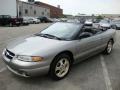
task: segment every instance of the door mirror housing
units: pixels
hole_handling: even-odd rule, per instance
[[[84,32],[79,35],[79,39],[87,38],[92,36],[92,33],[86,32]]]

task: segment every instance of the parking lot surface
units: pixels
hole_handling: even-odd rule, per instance
[[[109,55],[98,54],[88,59],[73,66],[72,70],[71,71],[68,76],[64,79],[59,81],[54,81],[50,79],[47,75],[38,77],[29,78],[25,78],[19,77],[13,74],[9,71],[7,69],[3,61],[2,62],[2,57],[1,55],[3,50],[7,44],[9,42],[13,39],[17,38],[18,37],[28,35],[39,32],[41,30],[49,26],[51,24],[35,24],[37,25],[33,25],[18,27],[0,27],[0,90],[120,90],[120,38],[120,31],[117,31],[117,38],[116,42],[114,46],[113,52]]]

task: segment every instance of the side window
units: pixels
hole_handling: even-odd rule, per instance
[[[82,32],[87,32],[93,34],[95,33],[92,28],[84,28],[83,27]]]
[[[79,39],[89,38],[89,37],[93,36],[93,34],[90,29],[86,29],[84,27],[81,31],[81,32],[78,38]]]
[[[34,10],[34,15],[36,15],[36,10]]]
[[[28,10],[26,8],[25,10],[25,14],[28,14]]]
[[[95,34],[99,34],[103,32],[101,29],[93,29],[94,33]]]
[[[88,32],[94,35],[97,34],[104,32],[103,31],[99,29],[91,28],[83,28],[82,32],[83,31],[84,32]]]

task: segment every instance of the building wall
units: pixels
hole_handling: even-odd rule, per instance
[[[55,7],[51,5],[46,4],[41,2],[36,2],[34,3],[43,7],[51,9],[50,10],[50,17],[53,18],[58,18],[62,16],[63,14],[63,9],[60,8],[60,5],[59,7]]]
[[[16,0],[0,0],[0,15],[12,15],[10,16],[16,17],[17,15],[17,10],[16,6],[17,8]]]
[[[18,8],[19,6],[19,16],[22,17],[28,16],[29,17],[36,17],[41,16],[50,17],[50,9],[41,7],[37,5],[33,4],[32,4],[25,2],[20,1],[19,4]]]

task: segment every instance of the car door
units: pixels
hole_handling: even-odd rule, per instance
[[[101,51],[98,51],[101,49],[102,43],[101,44],[102,40],[101,37],[101,33],[98,34],[92,35],[92,36],[77,40],[76,41],[76,50],[77,52],[76,57],[77,59],[75,60],[79,61],[89,57]]]
[[[112,29],[104,31],[101,35],[102,42],[104,49],[106,47],[108,42],[111,38],[112,34],[112,30],[111,32]]]

